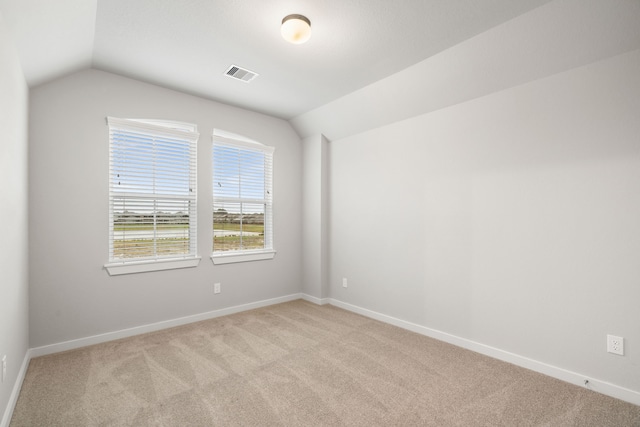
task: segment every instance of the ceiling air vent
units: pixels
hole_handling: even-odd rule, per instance
[[[225,73],[226,76],[243,81],[248,83],[249,82],[259,75],[254,72],[242,68],[235,65],[231,65]]]

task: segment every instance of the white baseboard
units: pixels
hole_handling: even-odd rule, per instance
[[[281,297],[225,308],[203,313],[131,328],[97,335],[63,342],[34,348],[30,349],[31,357],[37,357],[115,340],[183,325],[245,311],[300,299],[302,298],[302,294],[298,293]]]
[[[485,355],[579,386],[640,406],[640,392],[621,387],[614,384],[541,362],[493,347],[443,332],[396,318],[334,299],[329,298],[329,304],[377,320],[396,326]],[[585,380],[589,381],[585,387]]]
[[[12,417],[21,389],[31,358],[31,350],[27,350],[17,377],[11,394],[6,409],[5,407],[4,415],[0,421],[0,427],[8,427]]]
[[[329,304],[331,300],[330,298],[318,298],[304,293],[300,295],[302,299],[313,303],[318,305],[322,305]]]

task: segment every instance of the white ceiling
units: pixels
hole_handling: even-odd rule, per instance
[[[544,0],[181,0],[0,0],[0,12],[6,25],[12,30],[27,82],[34,86],[74,71],[91,67],[112,72],[211,99],[288,119],[301,115],[382,79],[551,1]],[[279,28],[282,17],[292,13],[305,14],[312,22],[312,39],[304,45],[287,44],[280,36]],[[260,74],[251,84],[237,81],[222,75],[232,63]]]

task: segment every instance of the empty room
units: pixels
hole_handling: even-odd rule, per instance
[[[273,0],[0,0],[0,426],[640,426],[640,0]]]

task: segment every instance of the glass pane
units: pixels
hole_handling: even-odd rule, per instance
[[[190,251],[189,228],[189,201],[181,200],[163,200],[114,198],[113,221],[113,259],[144,258],[153,258],[180,255],[188,255]]]
[[[241,250],[241,203],[214,203],[213,224],[213,244],[214,252]]]
[[[240,197],[245,199],[249,198],[258,199],[265,199],[265,188],[264,178],[265,176],[264,153],[246,150],[242,154],[241,179]]]
[[[113,189],[120,192],[130,192],[150,194],[188,195],[191,191],[190,174],[193,146],[187,141],[175,139],[155,137],[129,132],[112,134],[112,155],[111,176]]]
[[[217,145],[213,145],[213,192],[216,197],[239,197],[240,193],[240,163],[239,152],[238,148]]]
[[[238,198],[265,199],[265,153],[214,144],[213,149],[213,188],[214,196],[218,198]]]
[[[247,250],[264,248],[264,204],[236,203],[226,203],[214,203],[213,226],[213,251],[217,252]]]
[[[243,203],[242,206],[243,210],[242,217],[242,241],[243,249],[264,249],[264,204],[257,204]]]

